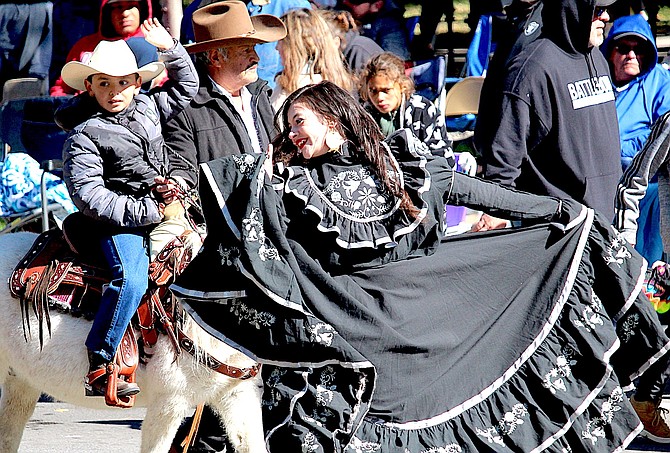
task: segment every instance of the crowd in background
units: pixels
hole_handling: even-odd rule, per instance
[[[403,7],[392,0],[309,1],[305,0],[193,1],[184,9],[175,1],[103,0],[94,9],[90,2],[30,2],[0,3],[0,17],[12,42],[3,54],[0,81],[31,75],[48,83],[50,96],[73,96],[78,101],[59,113],[59,124],[72,131],[64,148],[66,181],[77,207],[87,216],[118,223],[108,239],[111,257],[141,244],[146,230],[164,220],[164,210],[179,192],[195,192],[200,186],[203,203],[215,203],[229,188],[232,163],[243,174],[264,170],[271,179],[285,163],[285,193],[273,204],[256,206],[268,218],[281,205],[288,229],[269,233],[294,239],[310,252],[300,256],[302,248],[292,249],[303,270],[313,265],[339,276],[359,268],[366,272],[378,265],[393,265],[417,256],[438,257],[445,201],[489,209],[472,228],[481,231],[540,220],[555,222],[566,232],[583,217],[572,199],[594,209],[618,226],[651,264],[664,258],[663,233],[665,207],[670,201],[670,178],[655,180],[649,169],[667,169],[667,155],[658,151],[669,109],[667,69],[659,64],[652,28],[640,13],[615,20],[608,36],[611,0],[512,0],[498,3],[486,12],[502,12],[511,32],[499,40],[486,81],[474,140],[482,179],[454,177],[455,160],[444,117],[431,100],[417,94],[407,71],[411,58],[434,56],[436,19],[454,14],[446,3],[424,2],[418,37],[407,26]],[[133,53],[130,75],[163,58],[172,72],[152,73],[137,89],[117,110],[103,101],[107,74],[95,60],[110,41]],[[630,404],[652,438],[670,442],[670,421],[658,407],[668,372],[667,357],[643,373]],[[380,227],[359,228],[312,193],[312,185],[358,174],[338,187],[319,187],[351,211],[351,219],[389,217]],[[294,232],[308,220],[290,223],[291,217],[302,218],[289,194],[301,193],[320,215],[319,234]],[[126,201],[105,218],[97,197],[90,197],[91,178],[81,178],[87,168],[96,168],[100,189]],[[398,408],[401,392],[375,395],[380,416],[413,409],[422,414],[426,407],[408,395],[405,407]],[[148,131],[152,162],[134,152],[134,161],[124,162],[125,146],[136,151],[146,145],[134,139]],[[331,302],[321,288],[299,303],[320,305],[325,318]],[[90,376],[98,372],[116,349],[112,343],[91,364]],[[379,377],[380,387],[405,388],[403,378],[390,373]],[[277,250],[260,246],[258,268],[278,259]],[[322,247],[322,232],[346,231],[332,249]],[[286,291],[287,279],[274,289],[275,277],[268,278],[268,293]],[[652,319],[649,336],[660,342],[666,340]],[[407,174],[407,190],[389,175],[395,171]],[[376,314],[361,330],[377,327],[386,314]],[[347,341],[359,335],[355,327],[341,326]],[[130,217],[128,200],[147,202]],[[142,280],[147,265],[143,256],[134,273]],[[118,246],[116,238],[133,235],[133,244]],[[436,309],[443,306],[443,295],[430,293]],[[427,349],[441,347],[442,338],[431,338]],[[140,391],[136,386],[116,389],[129,395]],[[73,68],[91,68],[89,73],[72,75]],[[474,167],[470,156],[459,160],[462,166]],[[211,235],[210,244],[219,239],[221,251],[227,239]],[[371,423],[365,436],[375,437],[377,427]],[[214,442],[225,443],[225,434],[214,433]],[[223,229],[226,219],[207,219]],[[166,30],[150,21],[159,15]],[[87,389],[93,394],[104,393],[101,387]],[[177,60],[185,74],[176,77]],[[253,165],[267,155],[265,167]],[[158,49],[146,47],[147,42],[159,42]],[[375,364],[381,366],[393,346]],[[99,105],[86,105],[89,94]],[[280,354],[272,360],[291,362]],[[131,173],[142,172],[139,183]],[[69,47],[67,55],[55,52]],[[365,388],[355,397],[364,399]]]

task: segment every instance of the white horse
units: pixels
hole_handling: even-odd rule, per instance
[[[17,452],[25,425],[31,416],[42,391],[61,401],[93,408],[107,408],[103,397],[85,397],[83,379],[88,369],[88,359],[84,343],[92,322],[51,311],[51,336],[45,330],[43,350],[40,350],[36,317],[30,313],[32,338],[25,341],[19,301],[11,297],[7,282],[14,267],[30,248],[36,237],[34,233],[15,233],[0,236],[0,281],[5,283],[0,284],[0,453]],[[236,452],[266,452],[261,419],[261,384],[259,376],[248,380],[233,379],[206,368],[185,351],[175,363],[174,351],[167,336],[161,335],[152,351],[153,355],[148,364],[139,366],[135,375],[141,390],[134,405],[148,408],[142,427],[141,452],[151,453],[168,452],[173,438],[183,417],[189,414],[198,403],[207,403],[218,413]],[[191,321],[187,321],[186,332],[196,345],[224,363],[241,368],[253,366],[252,360],[210,336]]]

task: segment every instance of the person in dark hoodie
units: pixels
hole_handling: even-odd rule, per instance
[[[147,19],[153,17],[151,0],[101,0],[99,27],[98,32],[83,37],[74,44],[67,57],[66,62],[74,61],[87,62],[90,58],[96,46],[103,40],[109,41],[134,37],[144,37],[140,25]],[[50,96],[59,96],[77,94],[78,91],[68,86],[60,76],[50,90]]]
[[[619,18],[615,21],[601,49],[609,62],[615,90],[621,146],[621,169],[626,170],[635,156],[640,152],[650,134],[652,125],[665,113],[670,110],[670,92],[667,88],[670,83],[670,73],[658,62],[658,54],[651,28],[642,15],[638,14]],[[660,231],[660,212],[657,180],[652,173],[644,198],[637,203],[638,215],[636,228],[637,235],[629,239],[650,264],[663,259],[663,247]]]
[[[527,46],[541,35],[542,25],[541,13],[542,9],[542,0],[504,0],[506,21],[498,25],[506,29],[499,34],[500,38],[497,42],[494,54],[489,64],[481,90],[480,101],[474,132],[474,141],[476,149],[482,149],[482,144],[491,143],[497,127],[501,120],[503,99],[503,90],[505,82],[507,63],[511,60]]]
[[[621,172],[619,161],[618,123],[607,62],[597,48],[604,40],[603,30],[609,18],[606,7],[615,0],[562,0],[543,3],[542,16],[543,27],[541,36],[521,49],[507,64],[504,78],[500,121],[491,125],[493,129],[479,144],[486,178],[527,191],[539,194],[573,198],[599,211],[611,219],[614,213],[614,195]],[[479,225],[480,229],[488,228],[489,219],[485,216]]]
[[[504,85],[500,124],[488,143],[483,143],[484,173],[487,178],[522,190],[544,195],[573,198],[599,211],[612,220],[614,216],[614,204],[618,181],[621,175],[619,134],[614,95],[607,62],[597,47],[604,42],[604,27],[609,18],[606,8],[614,0],[562,0],[554,2],[543,2],[542,16],[543,24],[542,35],[522,49],[508,62]],[[643,424],[647,437],[659,442],[670,442],[670,417],[665,409],[660,408],[660,402],[668,372],[668,359],[658,361],[643,374],[631,402]],[[500,226],[500,220],[485,214],[473,229],[481,231]]]

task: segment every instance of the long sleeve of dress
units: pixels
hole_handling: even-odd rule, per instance
[[[560,200],[552,197],[541,196],[508,188],[496,183],[461,173],[454,172],[452,178],[453,184],[445,193],[444,202],[449,204],[465,206],[474,209],[484,211],[494,216],[514,220],[538,220],[553,221],[561,205]]]
[[[441,200],[434,200],[433,203],[446,203],[454,205],[466,206],[473,209],[484,211],[494,216],[512,220],[522,220],[555,221],[560,214],[561,201],[556,198],[528,193],[504,186],[498,183],[456,172],[448,163],[446,159],[436,156],[421,154],[417,149],[416,140],[409,131],[399,131],[387,140],[393,156],[400,160],[406,180],[410,182],[422,171],[425,178],[426,174],[430,181],[431,190],[419,189],[424,197],[434,193],[433,197],[440,196]]]

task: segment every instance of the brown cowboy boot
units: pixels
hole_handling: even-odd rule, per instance
[[[86,396],[105,396],[107,384],[107,368],[108,362],[98,354],[88,351],[89,365],[89,371],[84,380],[86,393]],[[140,392],[139,386],[135,383],[127,382],[121,379],[117,379],[117,397],[122,398],[132,396]]]
[[[642,435],[658,443],[670,443],[670,410],[660,406],[660,402],[648,401],[637,401],[635,397],[631,397],[630,401],[644,427]]]

